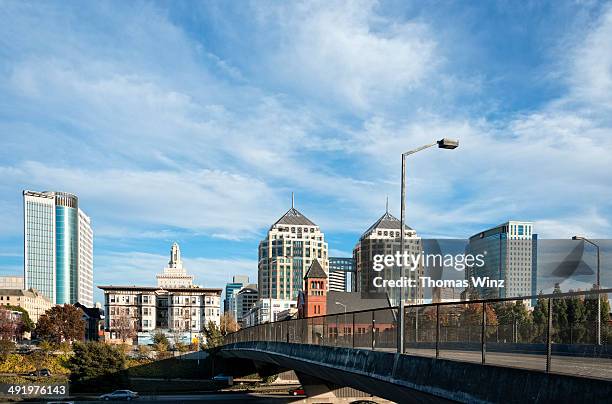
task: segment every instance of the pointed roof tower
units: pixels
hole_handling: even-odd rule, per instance
[[[384,214],[362,234],[361,238],[365,238],[377,229],[398,230],[400,229],[400,220],[396,218],[396,217],[389,213],[388,208],[388,198],[387,196],[386,206],[386,210]],[[409,230],[413,230],[411,227],[405,224],[405,229]]]
[[[318,260],[315,258],[312,263],[305,275],[303,279],[316,278],[320,279],[324,278],[327,278],[327,275]]]
[[[278,224],[291,225],[295,225],[318,226],[306,217],[294,207],[295,203],[294,195],[292,192],[292,201],[291,208],[277,221],[271,226],[271,228]]]

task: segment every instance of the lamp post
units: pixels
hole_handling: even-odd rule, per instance
[[[400,251],[403,256],[405,247],[405,202],[406,180],[406,157],[415,153],[437,145],[440,149],[453,149],[457,148],[459,144],[458,140],[444,138],[440,140],[430,143],[409,151],[402,153],[401,194],[400,230]],[[404,349],[404,337],[405,333],[404,316],[404,299],[402,291],[400,289],[399,303],[398,307],[399,311],[398,322],[399,320],[399,329],[397,345],[397,353],[403,353]],[[404,280],[405,270],[405,265],[400,265],[400,279]],[[413,295],[412,287],[411,289],[411,295]]]
[[[596,248],[597,258],[596,286],[596,290],[600,290],[600,249],[598,245],[592,241],[583,236],[573,236],[571,240],[579,240],[588,243],[592,245]],[[597,310],[596,333],[597,345],[601,345],[601,297],[598,292],[597,297]]]

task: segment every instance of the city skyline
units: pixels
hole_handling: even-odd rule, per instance
[[[94,285],[113,283],[127,276],[137,284],[149,279],[167,262],[166,247],[176,240],[186,249],[185,266],[208,287],[223,287],[232,274],[247,273],[255,280],[258,242],[288,205],[290,192],[296,191],[296,207],[320,226],[329,245],[329,256],[348,257],[364,228],[380,216],[386,195],[390,195],[390,213],[399,218],[399,168],[401,151],[447,136],[461,139],[461,149],[446,155],[426,151],[408,162],[407,223],[423,237],[464,237],[514,219],[533,221],[541,238],[568,238],[575,233],[605,239],[611,237],[612,189],[607,175],[612,169],[606,150],[610,150],[611,64],[612,10],[609,5],[559,2],[553,8],[542,5],[450,6],[439,12],[425,5],[364,2],[342,7],[330,4],[274,5],[199,5],[195,7],[113,3],[118,11],[109,14],[106,5],[94,5],[86,11],[68,4],[4,3],[1,33],[9,50],[0,56],[0,97],[9,101],[0,118],[0,221],[0,275],[23,273],[21,189],[55,189],[76,194],[92,219],[95,234]],[[240,25],[245,15],[257,16]]]

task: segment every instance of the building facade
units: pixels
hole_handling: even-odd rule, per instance
[[[329,268],[328,247],[323,234],[318,226],[293,207],[293,202],[292,207],[277,221],[271,226],[265,239],[260,242],[259,247],[258,283],[260,298],[270,298],[284,300],[295,300],[304,286],[303,277],[306,269],[310,267],[314,259],[318,260],[327,274]]]
[[[269,322],[270,318],[270,299],[259,299],[254,306],[243,319],[243,324],[247,327],[264,323]],[[276,299],[272,299],[271,304],[272,304],[272,308],[271,312],[273,321],[279,321],[279,314],[292,309],[297,309],[297,300]]]
[[[211,321],[220,326],[220,300],[222,289],[193,287],[189,288],[166,288],[135,286],[110,286],[97,286],[104,291],[105,317],[104,327],[109,334],[110,339],[119,339],[122,327],[127,323],[134,333],[140,333],[149,334],[156,330],[189,334],[200,339],[205,326]]]
[[[329,257],[329,291],[350,292],[352,289],[352,280],[354,277],[355,266],[353,257]]]
[[[305,288],[298,298],[298,316],[301,318],[306,318],[318,316],[323,316],[327,314],[327,297],[328,287],[327,283],[328,279],[327,275],[316,259],[308,270],[304,278],[305,280]]]
[[[93,231],[91,225],[91,219],[80,208],[78,211],[79,222],[78,239],[78,273],[77,277],[78,281],[78,292],[77,301],[86,307],[93,307]]]
[[[485,298],[533,296],[537,294],[537,236],[534,232],[533,222],[521,221],[509,221],[498,226],[485,230],[470,237],[467,252],[471,254],[484,254],[484,266],[473,266],[466,268],[465,275],[468,280],[474,277],[487,277],[492,280],[504,280],[504,287],[489,286],[472,288],[476,295],[481,298]]]
[[[205,288],[193,285],[193,277],[183,269],[179,245],[175,242],[171,248],[169,265],[162,274],[157,275],[158,286],[98,286],[104,293],[105,318],[104,327],[110,340],[123,339],[121,335],[128,331],[132,334],[137,334],[139,343],[150,343],[153,331],[159,330],[167,334],[173,339],[179,335],[183,342],[203,341],[203,330],[210,321],[220,326],[220,309],[222,288]]]
[[[193,275],[189,275],[183,265],[181,255],[180,246],[175,242],[171,245],[170,258],[168,265],[161,274],[157,274],[156,278],[158,287],[163,288],[174,288],[189,287],[193,286]]]
[[[387,280],[400,279],[401,268],[394,266],[387,266],[380,272],[374,271],[374,255],[393,255],[400,250],[400,221],[387,211],[375,223],[362,234],[353,251],[353,256],[355,264],[357,290],[364,296],[371,298],[384,296],[389,299],[392,305],[399,305],[400,292],[404,294],[404,302],[418,304],[423,303],[423,289],[419,281],[416,288],[383,288],[375,286],[374,280],[377,276]],[[416,231],[406,225],[404,231],[405,249],[407,253],[415,256],[422,252],[421,241],[418,237]],[[420,263],[413,271],[405,269],[405,276],[417,280],[423,275],[424,269]]]
[[[249,283],[249,277],[245,275],[234,275],[231,283],[227,283],[225,289],[225,297],[223,303],[224,313],[228,313],[234,317],[234,319],[238,320],[238,316],[236,302],[236,293],[242,288]]]
[[[0,276],[0,289],[24,289],[24,277],[22,276]]]
[[[27,190],[23,192],[24,212],[24,285],[26,289],[34,288],[57,304],[74,303],[79,302],[88,306],[93,305],[93,234],[89,217],[79,209],[78,199],[76,195],[63,192],[36,192]]]
[[[39,317],[52,307],[54,305],[50,299],[33,289],[26,290],[22,289],[0,289],[0,306],[14,306],[21,307],[27,311],[32,322],[37,323]]]
[[[259,298],[258,290],[256,285],[247,285],[239,290],[235,295],[234,298],[236,310],[235,311],[236,315],[235,317],[237,321],[242,327],[245,326],[245,319],[252,308],[254,308]]]

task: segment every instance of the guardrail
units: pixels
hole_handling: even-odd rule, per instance
[[[492,299],[412,305],[404,307],[405,331],[403,352],[407,354],[523,368],[608,379],[612,379],[612,327],[609,323],[610,315],[609,297],[612,289],[550,294],[515,298]],[[246,328],[225,336],[224,342],[265,341],[320,345],[397,352],[397,306],[261,324]],[[597,316],[598,296],[601,302],[601,321],[598,328]],[[530,308],[531,300],[537,300],[537,304]]]

